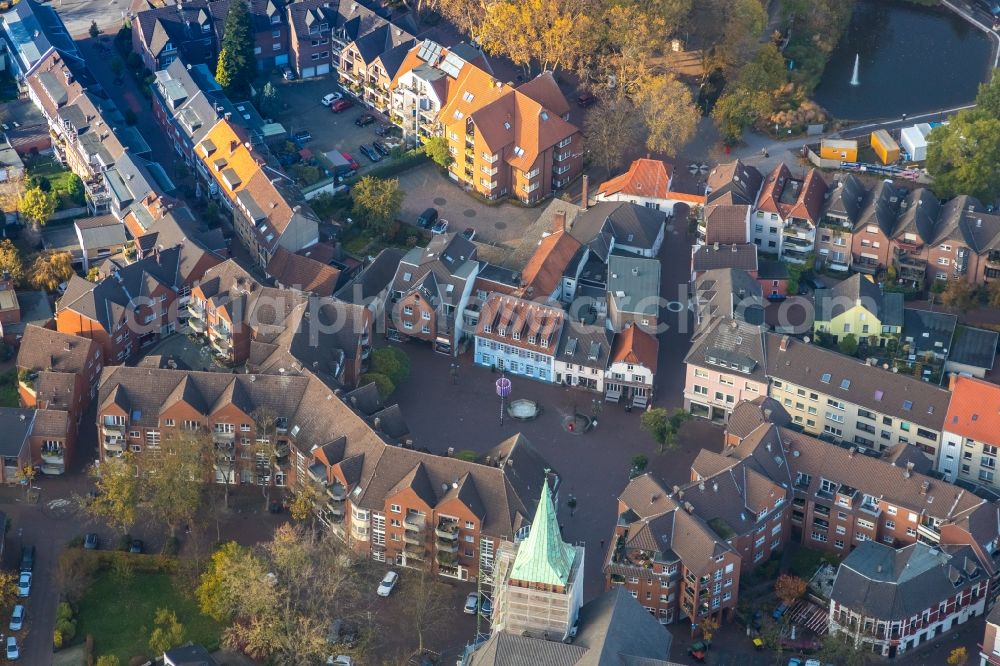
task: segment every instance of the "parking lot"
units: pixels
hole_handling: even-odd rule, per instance
[[[374,133],[379,123],[388,121],[385,117],[357,103],[345,111],[335,113],[321,103],[322,98],[329,93],[342,93],[345,99],[352,99],[330,78],[288,81],[276,77],[271,81],[277,87],[278,97],[282,103],[282,110],[275,114],[274,119],[283,124],[290,136],[302,131],[308,131],[313,137],[304,146],[314,153],[324,153],[333,150],[349,153],[360,166],[359,173],[363,175],[373,164],[358,148],[362,143],[370,144],[379,137]],[[372,113],[379,121],[363,128],[357,126],[354,120],[366,113]]]

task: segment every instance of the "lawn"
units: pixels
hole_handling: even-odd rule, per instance
[[[56,192],[59,198],[58,210],[85,205],[85,201],[82,192],[75,197],[70,194],[70,183],[77,178],[73,173],[65,168],[50,156],[40,156],[26,162],[28,176],[44,176],[51,185],[52,191]]]
[[[829,563],[836,567],[839,563],[839,558],[833,554],[807,548],[799,546],[791,553],[789,561],[789,569],[791,573],[808,581],[823,564]]]
[[[213,650],[219,645],[221,626],[213,620],[201,614],[194,599],[183,594],[170,574],[156,573],[135,573],[126,579],[108,571],[98,573],[79,605],[77,638],[82,641],[88,633],[94,637],[96,655],[116,654],[121,664],[127,664],[132,657],[147,654],[149,636],[157,608],[167,608],[175,611],[181,624],[185,627],[187,639]]]

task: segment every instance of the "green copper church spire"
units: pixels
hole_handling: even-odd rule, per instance
[[[510,575],[510,579],[534,583],[557,586],[566,586],[575,556],[575,548],[562,540],[556,514],[548,484],[546,479],[528,537],[519,544],[516,557]]]

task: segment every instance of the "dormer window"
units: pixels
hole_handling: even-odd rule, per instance
[[[483,329],[484,333],[490,333],[492,329],[491,325],[487,324],[485,324]]]
[[[506,336],[506,327],[501,326],[498,330],[498,334],[501,336]]]
[[[544,347],[548,347],[549,345],[549,338],[544,336],[541,340],[541,346]]]
[[[279,24],[281,21],[281,17],[279,13],[274,13],[276,14],[271,15],[270,20],[271,24]]]
[[[534,345],[536,344],[537,338],[535,335],[529,335],[528,340],[529,344]]]
[[[516,331],[515,330],[512,334],[513,339],[516,340],[520,340],[521,337],[520,332]]]
[[[211,24],[207,23],[206,23],[202,25],[202,32],[207,33],[211,31]]]

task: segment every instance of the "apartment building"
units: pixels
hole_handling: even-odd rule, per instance
[[[889,658],[899,657],[970,619],[985,613],[989,579],[970,547],[940,548],[918,542],[899,549],[874,542],[864,542],[847,556],[839,567],[832,589],[829,612],[829,626],[831,634],[843,634],[852,640],[856,649]]]
[[[655,334],[658,329],[660,273],[660,260],[626,255],[613,254],[609,257],[608,264],[607,296],[608,302],[608,319],[613,330],[620,331],[630,325],[637,325],[647,331]]]
[[[389,288],[397,269],[405,254],[402,250],[395,248],[386,248],[381,251],[362,271],[345,284],[334,294],[337,299],[347,303],[364,306],[371,312],[375,326],[381,332],[385,332],[385,310],[389,297]]]
[[[209,268],[219,262],[219,258],[202,250],[192,243],[167,248],[132,264],[125,264],[110,260],[103,265],[100,279],[94,283],[74,275],[56,304],[56,329],[60,332],[92,339],[102,348],[104,365],[126,362],[140,347],[155,343],[161,336],[174,332],[179,321],[177,314],[181,303],[194,284]]]
[[[19,401],[22,407],[66,413],[64,419],[49,415],[47,428],[50,435],[62,434],[45,440],[35,440],[30,452],[32,463],[38,465],[43,474],[61,475],[73,460],[80,420],[96,393],[98,381],[102,367],[102,349],[91,340],[29,324],[25,329],[18,352],[17,360]],[[61,422],[65,424],[65,431],[60,433],[56,430]]]
[[[756,205],[765,179],[755,167],[746,165],[737,160],[729,163],[718,165],[708,175],[706,187],[706,197],[698,232],[699,241],[708,244],[743,244],[752,242],[750,227],[750,219],[752,210]]]
[[[502,371],[548,382],[555,381],[555,361],[564,327],[565,313],[561,308],[549,306],[494,292],[485,300],[475,331],[474,362],[478,365],[497,368]]]
[[[629,202],[601,202],[585,207],[567,215],[566,228],[570,234],[582,243],[592,247],[593,251],[607,263],[607,255],[613,251],[637,255],[647,258],[657,258],[665,236],[666,216],[663,212]],[[606,248],[602,253],[595,246],[599,239]]]
[[[521,273],[521,281],[524,285],[523,293],[526,298],[543,302],[554,301],[571,302],[575,290],[574,288],[587,258],[588,250],[575,238],[564,229],[564,215],[562,225],[543,237]]]
[[[827,186],[818,170],[811,168],[803,180],[794,178],[785,163],[779,163],[765,180],[751,221],[751,240],[764,251],[778,256],[786,262],[801,264],[815,251],[816,229],[827,190]]]
[[[564,325],[553,367],[555,383],[578,387],[603,394],[615,334],[602,325],[590,325],[574,321],[569,321]]]
[[[725,422],[738,402],[767,395],[768,387],[764,341],[760,327],[741,320],[720,317],[712,319],[694,336],[690,350],[685,358],[686,370],[684,397],[684,408],[692,414],[718,422]]]
[[[828,190],[821,213],[816,241],[816,260],[818,265],[825,266],[833,270],[845,272],[849,270],[852,263],[852,249],[853,231],[862,214],[868,192],[864,184],[853,173],[845,176],[835,176],[832,188]]]
[[[852,269],[856,271],[870,274],[877,273],[888,265],[893,256],[892,240],[905,202],[905,193],[888,180],[883,180],[874,187],[867,200],[864,208],[854,227],[851,241]]]
[[[937,461],[937,469],[951,482],[961,481],[980,484],[994,490],[1000,487],[1000,481],[997,476],[997,458],[1000,445],[1000,415],[994,407],[1000,397],[1000,386],[977,378],[950,375],[951,400],[944,421],[941,450]]]
[[[466,64],[447,100],[437,116],[454,161],[449,167],[450,177],[489,199],[511,196],[526,204],[539,202],[566,186],[581,173],[585,150],[582,132],[568,121],[569,105],[550,73],[546,72],[515,88],[494,79],[491,73],[470,64]]]
[[[731,268],[705,270],[694,284],[694,301],[697,330],[701,330],[717,319],[732,319],[754,326],[761,326],[764,322],[764,303],[760,281],[753,279],[752,275],[743,270]]]
[[[67,449],[67,434],[70,430],[69,417],[67,411],[56,409],[33,409],[2,407],[0,411],[0,430],[5,434],[0,440],[0,482],[11,485],[21,482],[23,468],[41,460],[41,472],[46,473],[62,473],[58,469],[63,463],[60,453]]]
[[[615,335],[605,379],[605,401],[618,403],[623,397],[629,407],[645,408],[652,399],[655,375],[657,370],[659,347],[657,338],[633,323]]]
[[[68,31],[55,7],[37,2],[20,2],[10,6],[8,10],[0,14],[0,51],[6,58],[6,64],[15,78],[24,78],[29,70],[52,50],[79,65],[84,64],[84,58],[72,36]]]
[[[759,267],[757,246],[753,244],[742,244],[724,245],[718,244],[706,245],[692,246],[691,282],[696,282],[706,271],[718,269],[735,269],[743,271],[753,278],[757,278]]]
[[[979,646],[981,650],[980,655],[980,666],[995,666],[1000,663],[1000,623],[1000,609],[995,608],[988,614],[986,624],[983,641]]]
[[[835,341],[852,334],[856,340],[872,347],[883,347],[891,340],[898,340],[902,332],[904,316],[904,298],[902,293],[883,291],[870,276],[858,273],[853,275],[830,289],[817,289],[814,294],[815,313],[814,318],[814,331],[828,335]]]
[[[295,253],[319,242],[318,219],[293,181],[287,176],[267,164],[267,157],[249,143],[243,130],[229,121],[222,118],[197,145],[196,152],[199,158],[198,171],[209,183],[209,195],[220,200],[224,207],[232,212],[237,235],[261,269],[265,270],[278,246]]]
[[[209,62],[215,58],[218,52],[219,37],[215,31],[215,7],[205,0],[192,0],[187,2],[156,7],[149,6],[135,12],[132,23],[132,51],[141,55],[145,68],[154,72],[167,66],[183,56],[184,61],[194,63]]]
[[[933,460],[938,456],[941,434],[950,396],[947,390],[912,377],[895,374],[824,348],[781,335],[766,332],[764,339],[766,374],[770,381],[769,396],[781,402],[792,417],[792,421],[810,435],[850,443],[862,449],[878,452],[898,444],[917,446]]]
[[[730,616],[737,603],[742,560],[739,553],[703,519],[697,514],[678,489],[671,492],[649,473],[631,480],[618,499],[618,519],[602,568],[606,578],[606,590],[620,585],[664,625],[686,618],[695,623],[709,617],[720,620]]]
[[[172,141],[175,149],[184,159],[186,164],[193,168],[198,160],[194,148],[220,119],[226,119],[243,129],[253,145],[278,143],[287,137],[287,133],[280,124],[265,121],[249,100],[230,100],[206,64],[187,65],[183,60],[176,60],[164,68],[156,71],[154,83],[151,87],[153,116]],[[214,4],[225,0],[215,0]]]
[[[407,55],[416,45],[416,28],[409,19],[406,27],[383,20],[381,24],[374,27],[366,25],[368,31],[353,38],[347,33],[343,39],[352,39],[341,49],[337,71],[339,78],[365,103],[381,111],[386,111],[390,105],[390,85]],[[356,21],[345,24],[349,26],[366,24]]]
[[[646,158],[641,158],[632,162],[627,171],[601,184],[596,195],[597,202],[606,201],[628,202],[664,212],[673,217],[676,203],[682,203],[689,208],[693,206],[705,206],[705,195],[673,191],[672,180],[674,166],[663,161]]]
[[[458,344],[466,332],[466,311],[480,267],[474,244],[458,234],[435,235],[426,248],[413,248],[400,261],[390,287],[390,302],[386,307],[386,328],[389,339],[403,340],[413,338],[431,343],[437,351],[454,355],[457,351]]]

